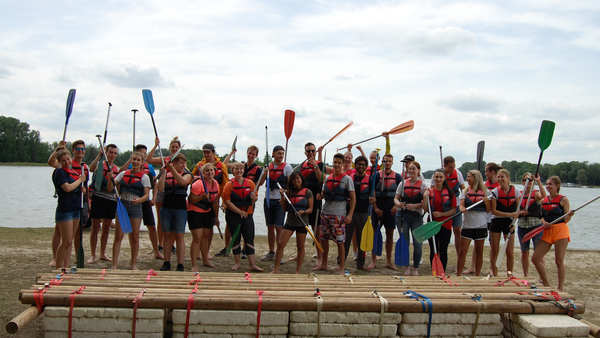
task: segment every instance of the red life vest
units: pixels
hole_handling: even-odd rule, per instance
[[[276,183],[277,182],[280,184],[282,189],[286,189],[287,183],[287,178],[284,174],[284,171],[286,163],[282,162],[276,168],[272,161],[269,165],[269,178],[275,182],[270,182],[270,187],[269,187],[271,191],[275,190],[279,190]]]
[[[542,216],[546,222],[551,222],[564,215],[564,208],[560,204],[564,196],[562,195],[558,195],[551,200],[549,195],[543,199],[542,204]]]
[[[380,179],[375,188],[375,193],[377,197],[386,197],[391,198],[395,197],[397,188],[398,187],[397,174],[393,171],[386,175],[384,170],[379,170],[379,177]],[[383,190],[382,187],[382,181],[383,183]]]
[[[252,164],[252,166],[248,167],[246,162],[244,165],[244,172],[243,177],[252,180],[256,185],[260,175],[259,171],[260,167],[255,163]]]
[[[315,171],[315,166],[313,166],[306,161],[302,166],[301,169],[301,173],[305,178],[306,184],[309,189],[318,191],[319,190],[321,186],[320,177],[317,177]],[[321,168],[320,164],[323,162],[315,161],[317,162],[317,166]]]
[[[516,191],[515,187],[510,185],[508,194],[504,192],[504,191],[500,186],[496,190],[498,194],[497,199],[496,208],[498,211],[507,212],[511,213],[517,211],[517,206]]]
[[[442,188],[442,191],[438,191],[434,188],[430,188],[429,200],[431,209],[430,212],[434,221],[441,221],[448,218],[448,216],[440,217],[433,217],[433,211],[437,211],[444,212],[451,210],[453,208],[452,203],[455,199],[453,194],[446,188]],[[442,226],[447,229],[451,229],[452,225],[452,221],[444,222]]]
[[[80,176],[82,173],[82,169],[80,164],[74,159],[72,161],[71,169],[75,170]],[[83,166],[84,171],[84,175],[87,177],[85,178],[89,177],[89,169],[86,163]]]
[[[408,178],[404,182],[404,193],[402,197],[402,202],[410,204],[418,204],[423,201],[422,186],[423,181],[419,180],[413,184]]]
[[[348,190],[341,185],[341,181],[343,177],[348,175],[342,174],[336,176],[332,173],[327,179],[325,183],[324,190],[324,195],[326,200],[337,201],[346,201],[349,195]]]
[[[528,216],[522,216],[524,217],[541,217],[541,209],[540,204],[537,203],[536,199],[536,195],[538,191],[539,190],[533,190],[529,194],[525,194],[525,191],[522,191],[523,197],[521,203],[521,210],[523,210],[527,209],[528,214]],[[527,208],[527,201],[529,198],[529,207]],[[531,198],[528,197],[531,196]]]
[[[500,184],[498,182],[492,183],[488,180],[486,180],[484,184],[488,189],[490,192],[495,188],[500,187]]]
[[[465,198],[465,207],[467,208],[476,203],[484,199],[484,195],[485,193],[481,190],[476,191],[478,192],[473,191],[472,187],[469,186]],[[485,203],[481,203],[473,208],[472,210],[477,211],[486,212],[486,208]]]
[[[107,175],[109,171],[113,171],[113,177],[117,176],[119,172],[119,169],[114,163],[111,169],[109,169],[107,162],[104,161],[102,170],[103,176],[102,181],[102,185],[100,190],[105,191],[107,191],[108,179]],[[98,171],[97,169],[96,172]]]
[[[362,178],[355,173],[351,175],[350,176],[354,184],[356,194],[357,198],[362,199],[369,199],[370,197],[370,182],[369,175],[365,174]],[[355,179],[359,178],[359,180]]]
[[[215,174],[214,179],[217,180],[218,183],[221,184],[223,179],[223,163],[220,161],[219,161],[213,164],[213,165],[215,172]],[[202,163],[198,163],[197,165],[198,175],[203,165]]]
[[[231,202],[238,208],[247,207],[252,205],[251,195],[252,191],[248,179],[244,179],[241,185],[236,179],[230,181],[232,184]]]
[[[215,201],[218,197],[219,189],[219,185],[217,181],[213,179],[212,184],[206,183],[206,190],[203,192],[209,194],[209,199],[203,199],[193,204],[203,210],[212,210],[212,207]],[[199,178],[194,181],[194,183],[202,180]],[[202,182],[199,183],[204,186]]]
[[[127,191],[133,192],[136,196],[141,197],[144,195],[144,188],[142,182],[143,177],[145,174],[142,170],[132,175],[131,170],[126,170],[122,179],[120,186],[119,192],[121,193]]]
[[[456,169],[450,174],[445,174],[446,180],[454,195],[455,196],[459,196],[460,192],[460,187],[458,177],[458,173]]]
[[[297,211],[303,210],[307,210],[308,208],[308,201],[306,198],[306,193],[308,190],[308,188],[303,188],[295,194],[291,196],[289,196],[290,201],[294,207]]]
[[[175,178],[170,171],[168,171],[165,178],[165,184],[164,191],[165,195],[171,194],[182,195],[187,195],[187,189],[189,184],[184,186],[179,185],[179,184]],[[179,174],[183,177],[189,174],[184,171],[183,171]]]

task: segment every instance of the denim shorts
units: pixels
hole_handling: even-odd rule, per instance
[[[160,209],[161,219],[162,231],[166,233],[173,232],[179,234],[185,233],[185,229],[187,221],[187,213],[186,209],[178,209],[164,208],[164,207]]]
[[[55,216],[55,222],[58,223],[66,222],[81,218],[80,217],[81,210],[76,210],[78,211],[74,211],[64,212],[56,211]]]
[[[142,208],[142,204],[140,203],[136,205],[129,201],[128,201],[121,199],[121,202],[125,208],[130,219],[141,219],[143,216]]]
[[[518,227],[517,232],[518,230],[518,235],[520,246],[522,252],[525,252],[530,250],[530,243],[533,242],[533,246],[535,250],[542,237],[543,233],[542,231],[529,240],[525,242],[522,242],[522,239],[531,231],[535,230],[538,227],[534,227],[526,228]]]
[[[264,203],[264,209],[266,225],[269,226],[283,227],[285,218],[285,214],[278,199],[269,199],[270,206],[268,207],[265,199]]]

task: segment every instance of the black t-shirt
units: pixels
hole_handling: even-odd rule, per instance
[[[65,183],[69,184],[77,181],[63,169],[61,168],[55,170],[52,177],[53,181],[58,197],[57,211],[62,212],[67,212],[76,211],[81,209],[81,191],[79,187],[75,189],[70,192],[65,192],[61,186]]]

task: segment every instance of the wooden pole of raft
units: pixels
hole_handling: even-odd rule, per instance
[[[579,319],[581,322],[589,326],[590,327],[590,331],[589,335],[590,335],[596,338],[600,338],[600,327],[590,322],[583,319]]]
[[[20,314],[13,318],[10,322],[6,324],[6,332],[10,334],[15,334],[23,327],[33,320],[41,313],[37,307],[38,306],[31,306]]]

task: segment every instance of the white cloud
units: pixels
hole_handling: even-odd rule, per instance
[[[473,88],[470,89],[458,91],[449,96],[438,98],[435,102],[440,106],[460,111],[481,112],[495,112],[503,102],[503,100]]]

